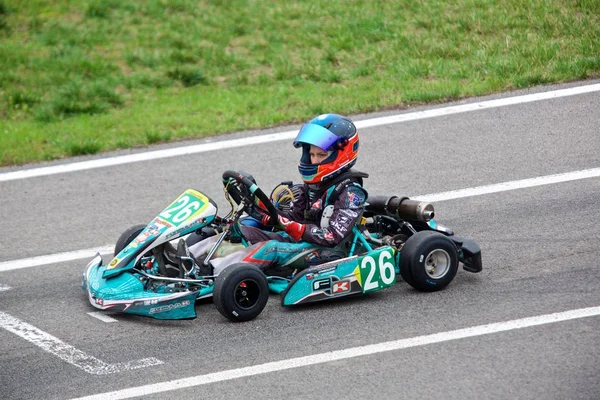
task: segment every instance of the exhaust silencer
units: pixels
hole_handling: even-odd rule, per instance
[[[426,222],[434,218],[434,209],[431,203],[413,200],[406,197],[402,197],[394,196],[390,197],[384,196],[369,196],[367,202],[366,212],[376,214],[386,214],[392,217],[407,220],[417,220]]]

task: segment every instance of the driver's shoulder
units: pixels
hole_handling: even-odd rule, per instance
[[[334,207],[352,208],[363,207],[368,197],[368,193],[364,187],[360,183],[350,179],[338,183],[329,190],[325,203],[328,205],[334,205]]]

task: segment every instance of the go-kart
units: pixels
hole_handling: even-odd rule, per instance
[[[258,316],[267,304],[270,292],[280,294],[282,307],[377,291],[395,285],[399,276],[415,289],[428,292],[441,290],[454,280],[460,262],[467,272],[480,272],[482,268],[480,247],[472,240],[455,236],[451,230],[435,222],[433,205],[396,196],[369,196],[365,211],[347,240],[348,256],[298,269],[288,276],[268,276],[256,266],[246,263],[229,264],[219,275],[209,275],[204,268],[214,255],[236,250],[246,245],[235,229],[259,203],[275,222],[280,204],[275,204],[258,186],[250,175],[235,171],[226,171],[223,175],[225,196],[232,206],[231,212],[222,218],[218,216],[216,203],[199,191],[188,189],[147,225],[137,225],[126,230],[116,242],[113,259],[105,266],[99,253],[84,269],[82,286],[91,304],[98,309],[132,314],[161,319],[190,319],[196,317],[195,302],[199,299],[211,297],[220,314],[233,321],[248,321]],[[181,254],[175,249],[174,241],[195,236],[195,241],[219,234],[206,257],[199,266],[189,255]]]

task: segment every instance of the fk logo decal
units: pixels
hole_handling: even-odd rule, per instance
[[[332,292],[333,294],[346,292],[350,290],[350,282],[348,281],[340,281],[333,284],[332,288]]]

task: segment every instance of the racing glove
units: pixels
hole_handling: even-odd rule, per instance
[[[271,215],[263,214],[260,220],[261,224],[268,226],[274,226],[285,232],[295,240],[300,241],[305,230],[306,225],[294,221],[282,216],[278,216],[278,221],[271,221]]]
[[[262,223],[261,221],[265,218],[264,217],[268,216],[267,208],[260,199],[256,198],[254,200],[254,204],[251,204],[246,211],[248,215]],[[263,225],[269,226],[267,225],[263,223]]]

